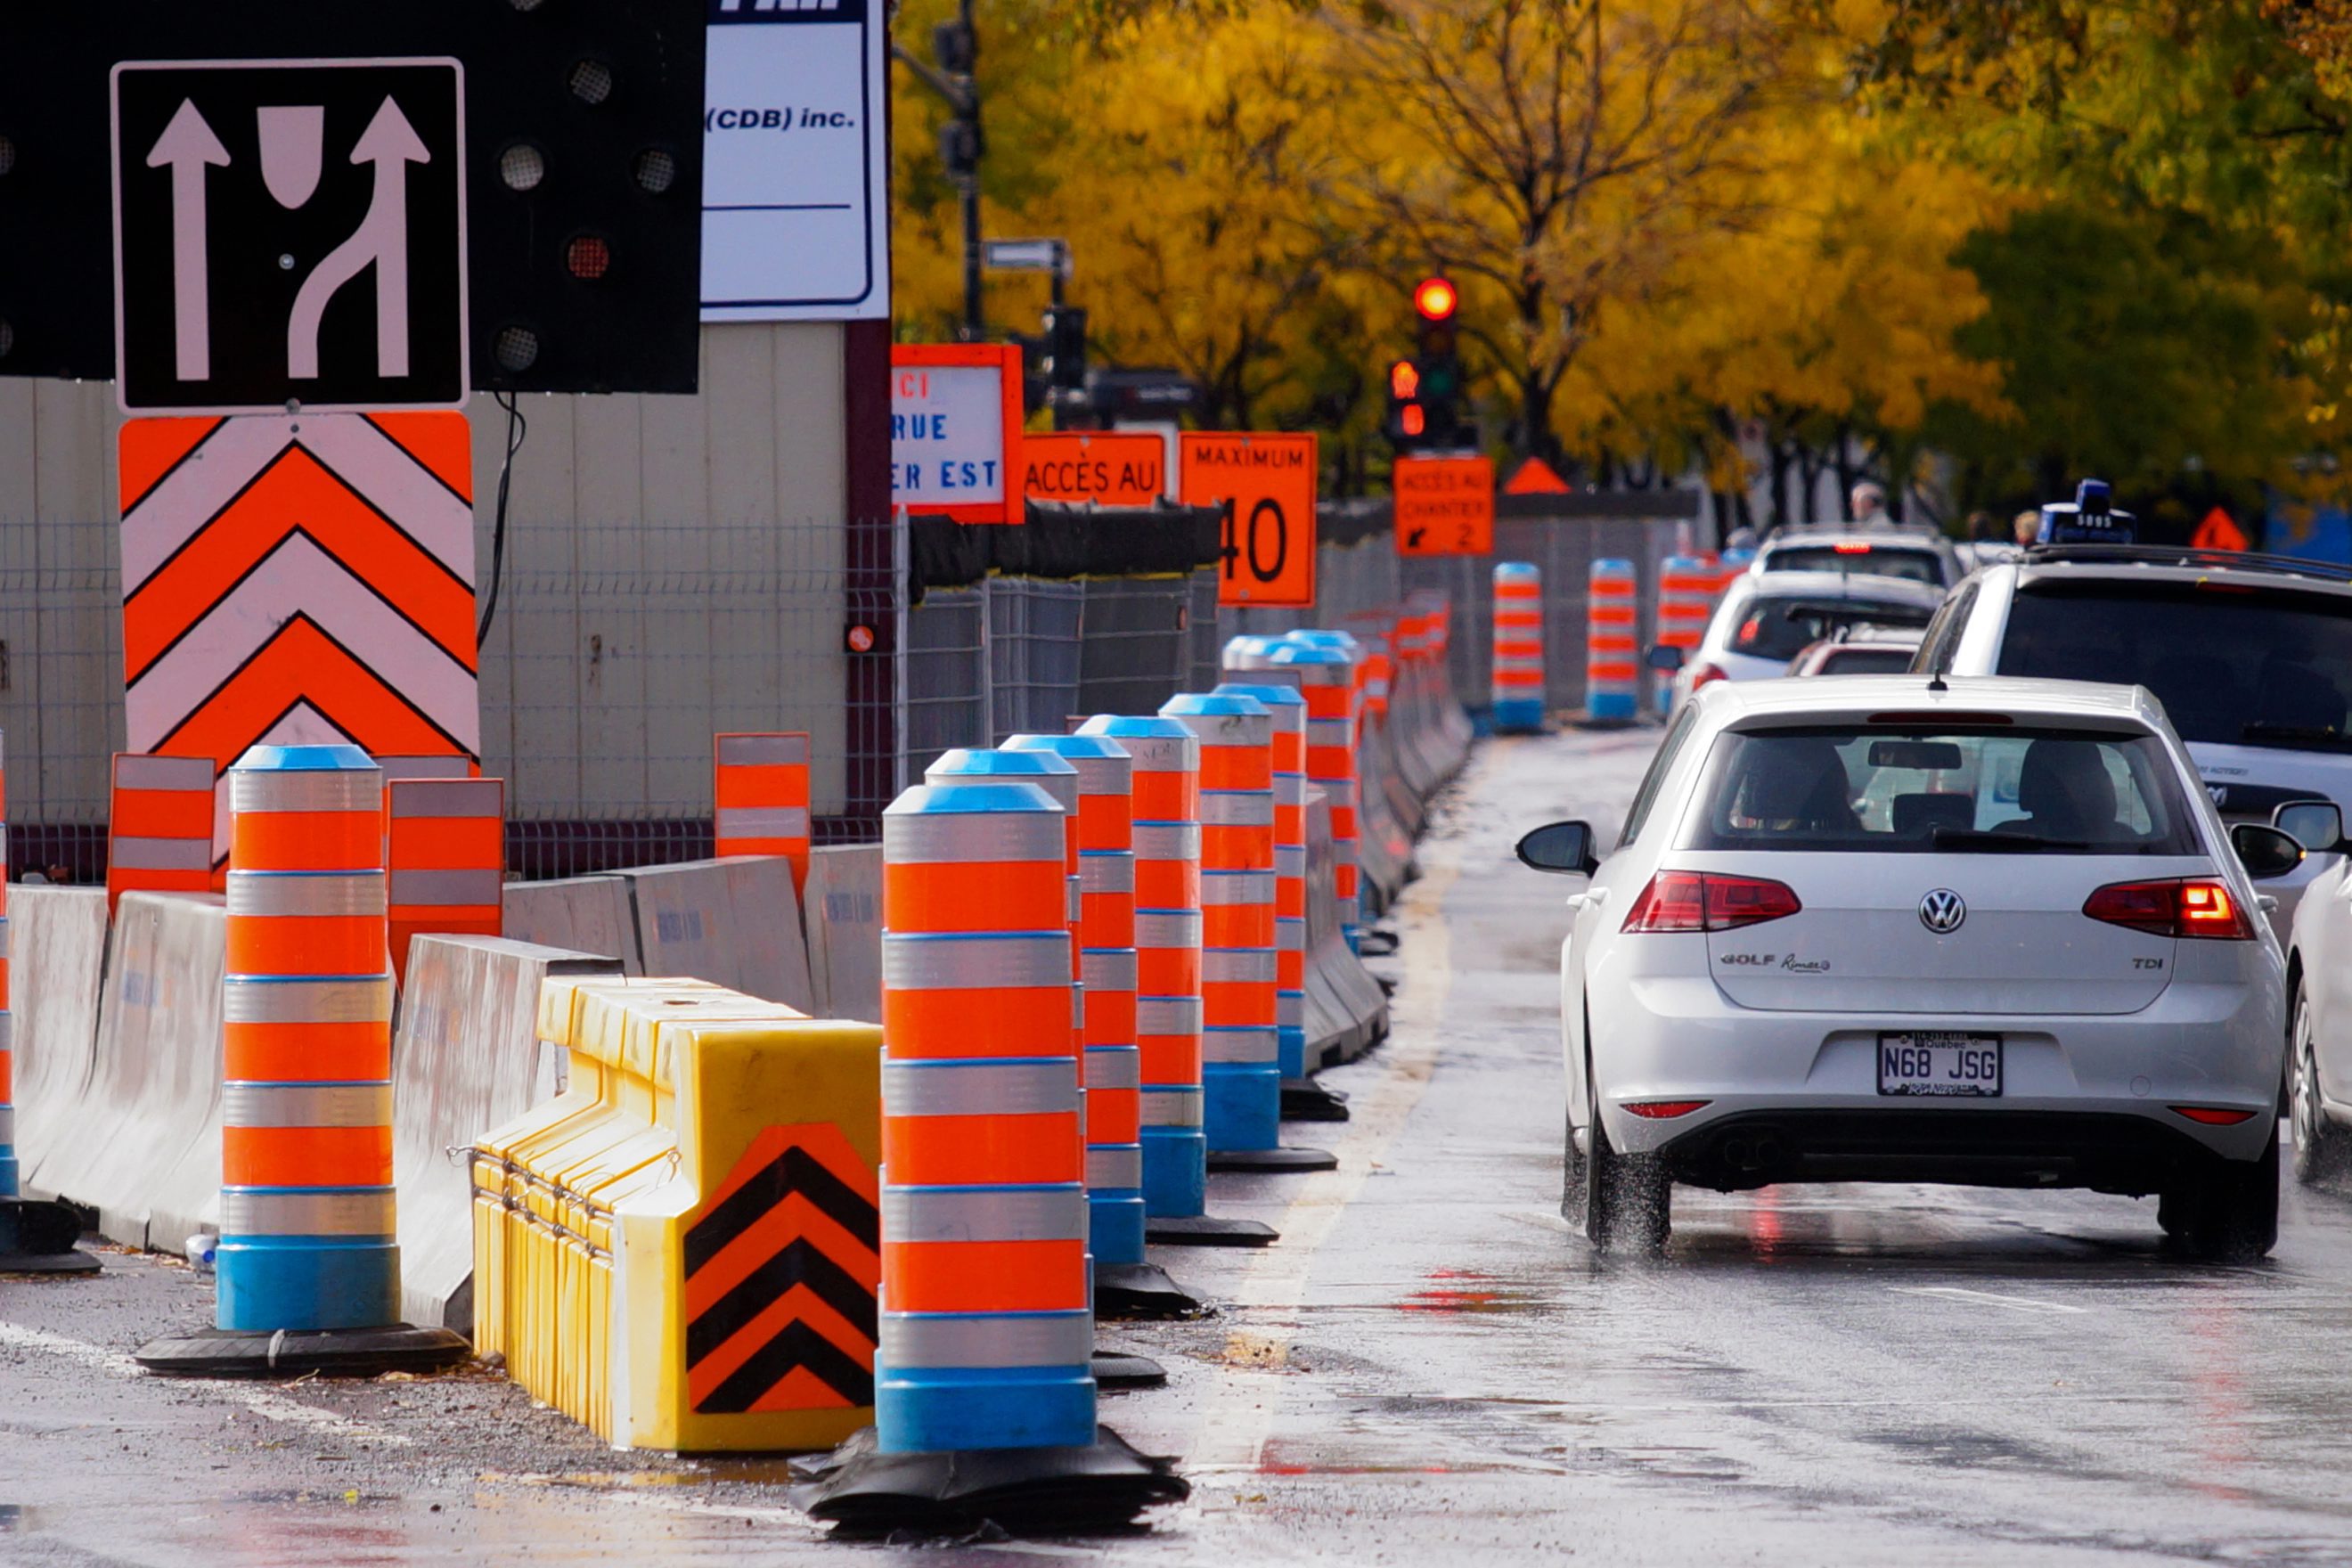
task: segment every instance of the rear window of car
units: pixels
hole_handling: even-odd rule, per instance
[[[1837,603],[1793,596],[1785,598],[1759,594],[1741,609],[1728,644],[1729,651],[1765,658],[1790,659],[1814,642],[1858,621],[1916,625],[1925,620],[1925,612],[1907,603],[1898,604],[1858,598]]]
[[[1824,675],[1838,674],[1896,673],[1907,671],[1913,656],[1913,649],[1886,647],[1855,648],[1835,648],[1822,656],[1821,667],[1816,673]]]
[[[2197,837],[2164,743],[2152,734],[2004,726],[1976,731],[1848,725],[1724,733],[1715,745],[1680,847],[1704,850],[1847,850],[1907,853],[2045,853],[2167,856],[2198,854]]]
[[[2352,750],[2347,736],[2347,695],[2352,695],[2352,600],[2294,592],[2267,592],[2233,584],[2179,586],[2041,583],[2023,585],[2015,596],[2002,637],[1998,673],[2144,685],[2161,701],[2175,730],[2186,740],[2306,750]]]
[[[1936,552],[1912,547],[1861,543],[1778,546],[1765,555],[1765,572],[1804,571],[1892,576],[1933,585],[1942,585],[1946,580],[1945,563]]]

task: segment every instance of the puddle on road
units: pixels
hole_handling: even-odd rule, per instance
[[[1433,1282],[1429,1288],[1412,1293],[1395,1303],[1399,1310],[1440,1314],[1507,1313],[1532,1310],[1546,1304],[1527,1289],[1495,1276],[1465,1270],[1439,1269],[1423,1277]]]

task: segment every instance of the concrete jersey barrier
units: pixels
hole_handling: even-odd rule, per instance
[[[780,857],[734,857],[628,870],[620,874],[629,886],[640,952],[646,973],[698,978],[807,1014],[815,1011],[809,957],[789,859]]]
[[[1320,790],[1309,790],[1307,798],[1309,883],[1307,986],[1310,1012],[1318,1012],[1327,1021],[1322,1036],[1310,1032],[1307,1055],[1310,1064],[1328,1066],[1354,1059],[1388,1033],[1388,1007],[1385,993],[1344,942],[1335,886],[1328,870],[1332,861],[1330,816],[1327,795]]]
[[[552,1100],[564,1087],[565,1052],[538,1041],[535,1026],[541,984],[548,977],[620,976],[620,961],[499,938],[419,934],[412,942],[394,1039],[394,1150],[404,1319],[418,1326],[444,1326],[472,1335],[472,1186],[462,1153],[482,1131]]]
[[[106,889],[19,885],[9,888],[8,931],[15,1081],[15,1139],[26,1188],[35,1190],[36,1172],[52,1150],[79,1139],[88,1104],[84,1095],[92,1068],[108,932]]]
[[[882,855],[878,845],[830,846],[813,852],[803,900],[812,974],[816,989],[818,1016],[879,1023]]]
[[[221,1176],[222,1002],[226,929],[225,902],[217,896],[129,891],[121,900],[108,949],[91,1070],[68,1140],[52,1142],[33,1179],[39,1189],[98,1211],[101,1234],[119,1243],[179,1252],[190,1234],[217,1228]]]
[[[618,960],[628,975],[645,973],[627,880],[618,875],[601,875],[532,882],[510,882],[503,889],[501,933],[506,939]]]

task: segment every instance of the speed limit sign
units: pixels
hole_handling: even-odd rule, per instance
[[[1307,607],[1314,604],[1315,584],[1318,437],[1312,433],[1186,433],[1181,437],[1179,496],[1185,505],[1219,508],[1220,604]]]

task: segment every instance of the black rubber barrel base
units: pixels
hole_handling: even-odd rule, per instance
[[[79,1250],[76,1245],[81,1231],[80,1216],[65,1204],[0,1197],[0,1274],[87,1275],[98,1272],[101,1265],[98,1256]]]
[[[387,1372],[432,1373],[457,1365],[472,1356],[470,1342],[451,1330],[398,1324],[379,1328],[326,1331],[211,1331],[151,1342],[135,1352],[134,1360],[150,1371],[171,1374],[216,1377],[289,1378],[313,1373],[329,1376],[373,1376]]]
[[[1147,1508],[1185,1500],[1191,1490],[1171,1458],[1144,1456],[1106,1426],[1099,1427],[1090,1447],[978,1450],[950,1453],[885,1454],[877,1450],[874,1428],[865,1428],[825,1457],[793,1466],[801,1480],[786,1496],[792,1506],[853,1536],[882,1536],[903,1531],[944,1536],[967,1534],[991,1523],[1012,1536],[1099,1533],[1127,1527]]]
[[[1185,1217],[1148,1217],[1145,1236],[1148,1243],[1167,1246],[1227,1247],[1265,1247],[1279,1241],[1279,1235],[1273,1227],[1258,1221],[1230,1219],[1207,1215]]]
[[[1091,1354],[1091,1372],[1099,1389],[1112,1393],[1162,1386],[1167,1383],[1167,1373],[1160,1363],[1144,1356],[1097,1350]]]
[[[1097,1264],[1094,1271],[1095,1303],[1097,1319],[1135,1320],[1161,1320],[1192,1316],[1202,1310],[1204,1303],[1175,1283],[1164,1270],[1152,1264]]]
[[[1213,1173],[1302,1173],[1335,1170],[1339,1163],[1337,1156],[1326,1151],[1305,1148],[1280,1147],[1270,1150],[1208,1152],[1205,1168]]]
[[[1279,1117],[1284,1121],[1346,1122],[1349,1116],[1345,1094],[1328,1089],[1308,1079],[1286,1079],[1281,1080]]]

